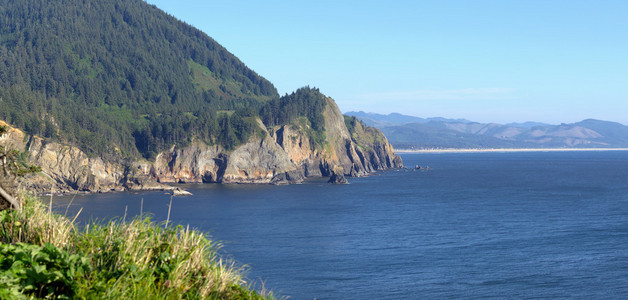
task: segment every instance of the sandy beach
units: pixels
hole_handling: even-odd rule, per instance
[[[398,153],[469,153],[492,152],[557,152],[580,151],[628,151],[628,148],[505,148],[499,149],[500,148],[496,149],[396,149],[395,152]]]

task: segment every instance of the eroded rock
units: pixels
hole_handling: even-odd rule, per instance
[[[342,167],[338,166],[337,166],[332,170],[332,174],[328,182],[328,183],[337,184],[348,184],[348,182],[344,175],[344,171]]]
[[[27,152],[28,163],[41,167],[42,172],[29,175],[22,179],[23,186],[38,193],[55,193],[72,191],[93,192],[103,192],[125,190],[173,190],[167,183],[252,183],[275,184],[297,183],[308,177],[332,176],[335,183],[346,183],[346,176],[365,176],[375,171],[402,167],[402,162],[382,133],[376,129],[364,126],[358,122],[353,124],[351,133],[345,124],[344,117],[333,100],[327,97],[327,104],[323,113],[325,120],[325,140],[323,145],[313,145],[307,133],[310,129],[303,125],[291,124],[266,128],[258,118],[258,125],[264,134],[252,136],[248,142],[229,152],[217,145],[209,146],[200,141],[194,141],[184,147],[173,146],[157,155],[155,161],[117,162],[106,161],[99,157],[90,157],[78,148],[27,135],[18,129],[12,128],[0,138],[0,144],[8,148]]]

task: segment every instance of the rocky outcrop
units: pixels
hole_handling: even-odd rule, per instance
[[[335,103],[331,98],[327,98],[327,104],[324,112],[325,122],[325,132],[326,140],[323,148],[312,147],[306,133],[307,128],[302,128],[293,124],[281,126],[272,132],[277,144],[281,146],[295,164],[300,167],[305,176],[331,176],[334,166],[341,166],[345,176],[364,176],[378,170],[402,167],[402,162],[384,136],[379,130],[361,125],[347,128],[344,117]]]
[[[366,126],[354,117],[346,117],[346,121],[350,129],[352,139],[359,147],[358,155],[369,161],[374,167],[378,169],[399,168],[403,166],[400,157],[394,155],[394,150],[384,135],[378,130],[372,127]]]
[[[395,155],[392,147],[378,130],[358,124],[350,131],[345,124],[345,119],[332,98],[328,98],[324,114],[325,120],[325,145],[314,145],[307,133],[309,128],[302,124],[289,124],[267,128],[258,119],[258,124],[264,135],[252,137],[249,141],[230,152],[226,151],[219,146],[208,146],[198,141],[181,148],[174,147],[167,151],[159,154],[150,172],[160,183],[214,182],[221,183],[267,183],[276,184],[300,182],[307,177],[332,176],[334,167],[338,168],[338,175],[347,176],[365,176],[374,171],[402,167],[401,159]]]
[[[188,146],[180,148],[173,147],[168,151],[159,154],[150,173],[161,183],[188,183],[192,182],[201,183],[272,183],[277,184],[282,183],[301,182],[305,176],[293,162],[288,154],[275,141],[265,129],[263,137],[256,136],[250,139],[248,143],[242,145],[230,152],[226,151],[219,146],[208,146],[200,142],[195,142]]]
[[[348,182],[344,175],[344,171],[341,167],[337,166],[333,168],[332,173],[329,180],[328,179],[328,183],[337,184],[348,184]]]
[[[56,143],[49,143],[40,138],[31,136],[26,147],[29,155],[29,162],[34,165],[41,167],[42,171],[41,174],[36,175],[37,180],[30,180],[25,183],[36,183],[34,186],[41,192],[52,192],[68,189],[83,191],[98,192],[116,190],[120,189],[120,184],[121,180],[124,176],[124,167],[118,164],[108,163],[99,158],[90,158],[78,148],[70,146],[66,146]]]
[[[8,132],[0,137],[0,144],[10,149],[26,152],[25,162],[41,168],[41,172],[30,174],[20,179],[19,184],[28,190],[34,191],[40,194],[49,193],[61,193],[73,191],[84,192],[99,192],[120,191],[126,189],[140,190],[159,189],[171,189],[171,187],[159,184],[149,176],[141,176],[142,172],[133,172],[131,168],[119,163],[107,162],[98,157],[89,157],[82,151],[76,147],[64,145],[54,142],[50,142],[35,136],[30,136],[18,129],[10,127]],[[0,127],[9,125],[0,120]]]
[[[193,142],[190,146],[178,150],[174,145],[169,151],[158,154],[154,163],[150,168],[150,174],[157,180],[162,183],[190,183],[213,182],[220,182],[225,169],[226,158],[221,147],[215,146],[208,146],[199,142]]]
[[[269,183],[296,182],[300,181],[304,178],[298,170],[296,165],[291,161],[288,155],[270,136],[267,135],[263,138],[254,138],[231,153],[227,162],[227,166],[223,175],[222,182],[227,183]]]
[[[158,154],[153,162],[141,161],[123,163],[106,161],[98,157],[90,157],[78,148],[44,140],[34,136],[28,136],[21,131],[13,128],[0,138],[0,144],[9,148],[27,152],[27,161],[42,168],[42,172],[28,176],[21,184],[40,193],[72,191],[101,192],[123,190],[173,190],[167,183],[254,183],[277,184],[301,182],[305,177],[330,176],[334,175],[338,182],[346,181],[345,176],[365,176],[374,171],[402,167],[401,159],[395,155],[393,149],[381,132],[357,122],[346,121],[332,98],[327,98],[324,114],[325,122],[324,143],[315,146],[307,133],[313,131],[303,122],[267,128],[258,120],[261,133],[250,138],[248,142],[229,152],[219,146],[211,146],[199,141],[194,141],[184,147],[174,146],[168,150]]]

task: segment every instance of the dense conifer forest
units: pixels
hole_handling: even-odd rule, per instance
[[[30,133],[76,145],[89,154],[112,158],[152,157],[159,151],[176,144],[184,144],[195,138],[230,149],[244,142],[259,130],[255,118],[260,116],[267,125],[276,125],[295,121],[298,116],[305,116],[314,130],[322,129],[322,109],[326,102],[318,90],[307,87],[281,98],[271,83],[248,68],[236,57],[204,33],[178,20],[155,7],[140,0],[84,0],[34,1],[0,0],[0,110],[0,118]]]

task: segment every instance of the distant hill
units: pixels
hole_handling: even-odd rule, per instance
[[[425,123],[435,121],[468,123],[472,121],[461,119],[430,118],[425,119],[423,118],[399,114],[400,113],[392,113],[387,115],[374,113],[369,113],[361,111],[357,112],[351,111],[344,114],[351,116],[354,116],[361,120],[366,124],[370,126],[379,126],[400,125],[410,123]]]
[[[529,122],[515,123],[511,123],[505,124],[508,126],[524,128],[529,128],[541,126],[550,126],[550,124],[538,122],[534,122],[528,121]]]
[[[571,124],[552,125],[538,122],[512,123],[504,125],[493,123],[479,123],[466,120],[457,120],[438,118],[431,118],[427,119],[397,114],[383,115],[360,112],[350,112],[346,114],[354,116],[383,131],[392,145],[399,149],[454,148],[595,148],[619,148],[628,147],[628,127],[618,123],[591,119]]]

